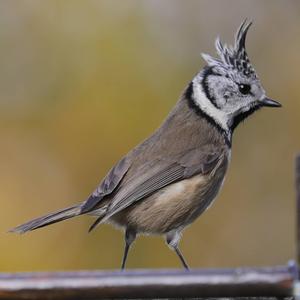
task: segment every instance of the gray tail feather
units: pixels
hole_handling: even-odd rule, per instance
[[[61,221],[80,215],[81,211],[81,207],[80,205],[76,205],[59,211],[54,213],[49,214],[32,220],[9,230],[9,232],[24,233],[28,231],[30,231]]]

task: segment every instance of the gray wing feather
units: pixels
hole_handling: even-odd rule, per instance
[[[150,195],[160,189],[182,178],[183,178],[185,169],[181,166],[177,164],[174,164],[162,170],[146,180],[139,185],[138,185],[133,189],[128,190],[125,194],[120,197],[117,196],[112,202],[108,208],[105,218],[106,219],[129,206],[142,199]]]
[[[112,193],[117,187],[129,169],[131,165],[131,159],[129,159],[129,156],[126,156],[120,160],[109,172],[97,188],[81,207],[81,213],[85,213],[90,211],[97,206],[102,199],[106,196]]]
[[[101,223],[104,222],[113,215],[141,200],[149,196],[153,193],[168,185],[177,181],[191,177],[197,174],[206,174],[212,171],[219,161],[221,157],[221,150],[214,153],[206,153],[198,149],[194,149],[178,157],[176,162],[172,162],[165,160],[158,161],[154,165],[159,169],[153,168],[152,170],[148,170],[148,177],[142,174],[138,174],[131,181],[127,183],[125,187],[120,187],[120,191],[115,196],[112,200],[103,219],[101,219]],[[143,170],[146,168],[140,168]]]
[[[185,178],[188,178],[194,176],[192,175],[201,174],[207,174],[211,172],[217,164],[220,159],[222,155],[222,151],[218,150],[216,151],[212,151],[212,149],[194,149],[190,151],[181,156],[180,160],[180,164],[185,167]]]

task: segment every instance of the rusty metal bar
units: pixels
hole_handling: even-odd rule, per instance
[[[31,300],[42,299],[63,300],[61,299],[91,300],[113,298],[139,299],[152,298],[188,298],[227,297],[292,297],[295,269],[295,265],[264,268],[213,269],[188,271],[182,270],[138,270],[110,272],[93,271],[42,273],[28,273],[0,274],[0,299],[26,299]]]

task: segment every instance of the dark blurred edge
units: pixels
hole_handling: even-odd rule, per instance
[[[297,258],[298,267],[300,264],[300,153],[296,156],[295,163],[295,178],[296,198],[296,244],[297,250],[296,248]]]
[[[292,296],[295,276],[295,265],[258,268],[221,269],[193,270],[189,271],[181,270],[138,270],[105,272],[99,271],[62,272],[46,273],[26,273],[0,274],[0,299],[106,299],[117,298],[121,299],[174,298],[251,297],[276,297],[283,298]]]

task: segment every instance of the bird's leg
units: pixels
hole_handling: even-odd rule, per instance
[[[128,253],[131,245],[134,241],[136,238],[136,232],[131,229],[127,228],[125,234],[125,246],[124,253],[122,261],[121,270],[124,270],[127,258]]]
[[[178,247],[179,242],[181,237],[180,232],[176,231],[172,231],[166,234],[166,241],[168,245],[171,249],[175,251],[175,252],[179,258],[183,266],[186,270],[189,270],[188,264],[186,262],[179,248]]]

